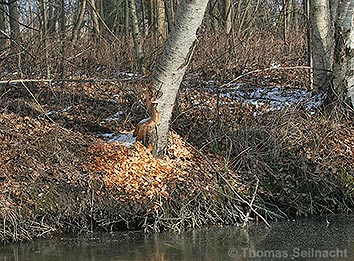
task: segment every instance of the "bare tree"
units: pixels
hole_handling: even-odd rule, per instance
[[[333,60],[333,53],[334,47],[332,27],[332,23],[330,15],[330,6],[328,0],[310,0],[311,8],[311,16],[312,38],[312,45],[313,69],[314,67],[313,76],[314,88],[318,91],[322,90],[327,91],[329,90],[331,81],[331,76]]]
[[[9,21],[11,33],[11,38],[16,41],[20,42],[21,41],[20,36],[19,14],[18,11],[17,1],[12,0],[8,0],[7,2],[9,7]]]
[[[77,41],[79,37],[79,32],[83,22],[86,9],[86,6],[87,0],[81,0],[81,3],[78,3],[77,16],[77,18],[73,28],[72,35],[72,41],[74,45]]]
[[[193,53],[197,38],[197,30],[201,24],[208,2],[208,0],[182,0],[179,5],[176,12],[175,25],[168,37],[162,54],[159,59],[152,78],[153,82],[152,93],[147,96],[148,108],[153,103],[153,114],[160,116],[155,118],[160,120],[156,122],[157,126],[148,136],[148,143],[154,145],[154,154],[161,157],[165,154],[168,143],[168,134],[172,113],[179,87]]]
[[[165,39],[167,35],[166,22],[165,5],[164,0],[156,0],[157,4],[156,2],[157,11],[156,9],[157,20],[156,18],[157,23],[158,35]]]
[[[98,12],[96,7],[96,3],[95,0],[88,0],[88,3],[90,7],[90,9],[93,25],[94,33],[97,35],[101,34],[100,33],[100,25],[98,16]]]
[[[47,34],[51,36],[53,36],[55,35],[57,31],[57,27],[58,19],[59,18],[58,14],[60,11],[58,0],[45,0],[47,1],[46,5],[47,9],[46,11],[47,15]]]
[[[315,90],[327,92],[330,98],[344,102],[350,99],[352,107],[354,103],[354,26],[353,22],[354,4],[353,0],[344,0],[340,1],[336,0],[311,0],[312,47],[314,75],[314,84]]]
[[[6,36],[4,34],[6,30],[5,16],[4,13],[5,9],[5,5],[1,3],[0,6],[0,31],[1,29],[0,36],[0,48],[4,48],[6,44]]]
[[[138,18],[136,8],[136,1],[134,0],[129,0],[129,6],[131,21],[132,33],[134,44],[136,57],[137,65],[138,69],[139,67],[139,72],[144,75],[146,70],[145,69],[145,63],[143,50],[142,43],[142,39],[140,31]]]
[[[174,13],[173,4],[173,0],[166,0],[165,3],[165,10],[166,16],[168,27],[168,31],[172,31],[171,30],[173,26],[174,20]]]
[[[335,97],[344,102],[348,101],[354,109],[354,38],[354,21],[353,23],[354,15],[354,2],[351,0],[344,0],[340,2],[337,8],[337,13],[335,37],[335,46],[333,70],[334,78],[334,93]],[[339,1],[332,1],[339,3]]]
[[[49,60],[48,33],[48,28],[47,9],[47,1],[43,0],[41,0],[40,3],[41,3],[42,23],[42,40],[44,47],[45,64],[46,68],[46,77],[49,79],[51,75]]]
[[[229,34],[231,32],[232,26],[232,1],[230,0],[224,0],[224,14],[225,26],[225,30],[226,34]]]

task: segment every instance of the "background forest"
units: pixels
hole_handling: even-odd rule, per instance
[[[104,77],[115,78],[119,72],[125,71],[147,73],[151,72],[174,20],[174,13],[179,1],[162,1],[108,0],[58,1],[54,0],[44,1],[9,1],[1,2],[0,18],[2,78],[14,78],[11,74],[16,73],[16,77],[45,78]],[[204,73],[207,78],[216,78],[222,81],[225,76],[232,77],[251,67],[255,69],[264,68],[277,63],[283,66],[306,65],[306,45],[305,41],[307,29],[306,3],[301,1],[226,1],[210,1],[203,25],[199,33],[200,40],[191,70],[199,73]],[[135,39],[136,53],[132,52]]]

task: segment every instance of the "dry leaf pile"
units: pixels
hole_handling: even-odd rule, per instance
[[[207,166],[201,166],[207,162],[201,160],[183,140],[179,135],[170,133],[170,144],[167,157],[163,159],[155,158],[152,154],[150,148],[147,148],[139,142],[135,143],[132,148],[127,148],[124,144],[117,142],[107,143],[99,142],[91,146],[87,151],[87,161],[85,165],[88,170],[95,174],[91,177],[93,181],[103,180],[106,188],[119,194],[116,200],[127,203],[152,205],[154,210],[161,207],[164,200],[171,199],[171,194],[178,190],[184,190],[184,194],[195,195],[209,190],[213,185],[213,177]],[[177,193],[179,197],[184,195]],[[103,190],[98,193],[104,193]]]

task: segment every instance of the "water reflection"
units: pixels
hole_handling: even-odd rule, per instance
[[[94,234],[73,238],[60,238],[48,240],[40,240],[28,243],[0,246],[0,260],[73,260],[77,261],[82,260],[190,260],[330,260],[354,260],[354,216],[332,216],[327,218],[309,219],[302,219],[294,221],[273,223],[270,229],[261,224],[254,225],[246,229],[234,227],[195,230],[178,234],[168,233],[145,235],[139,232]]]

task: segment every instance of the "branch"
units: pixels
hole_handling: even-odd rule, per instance
[[[300,69],[311,69],[311,67],[307,66],[294,66],[292,67],[272,67],[264,69],[261,69],[250,71],[246,73],[240,75],[234,79],[227,83],[220,86],[220,88],[228,87],[229,85],[246,76],[255,73],[264,72],[268,71],[279,70],[283,70]]]
[[[2,34],[8,39],[13,42],[18,46],[26,53],[30,56],[32,57],[30,58],[36,59],[36,57],[32,55],[29,51],[27,51],[25,47],[17,41],[9,36],[7,33],[0,29],[0,33]]]
[[[255,192],[250,203],[243,198],[237,193],[233,187],[224,176],[224,175],[219,172],[214,166],[207,156],[190,144],[189,144],[196,152],[202,156],[217,174],[226,184],[237,198],[242,202],[248,206],[250,210],[251,211],[255,214],[269,227],[271,227],[270,225],[265,218],[254,209],[253,204],[258,188],[258,182],[257,184]],[[244,221],[248,218],[247,215],[249,215],[249,213],[247,213],[246,217],[241,211],[241,214],[245,217]]]
[[[31,82],[35,83],[40,82],[45,82],[49,83],[58,82],[86,82],[90,83],[99,82],[130,82],[128,81],[136,82],[138,79],[92,79],[17,79],[13,80],[4,80],[0,81],[0,84],[22,83],[26,83]]]

